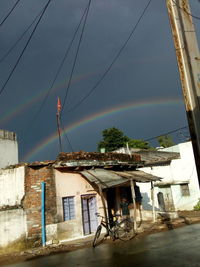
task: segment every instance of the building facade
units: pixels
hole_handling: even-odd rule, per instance
[[[153,175],[146,174],[136,170],[141,161],[139,156],[119,155],[112,154],[88,153],[84,153],[70,153],[60,156],[56,161],[40,162],[11,166],[0,171],[0,189],[2,193],[0,197],[0,247],[13,246],[17,243],[29,247],[37,246],[41,244],[42,229],[42,208],[41,204],[42,194],[42,188],[41,184],[45,182],[45,222],[46,240],[47,244],[73,239],[80,238],[95,232],[100,220],[96,215],[97,211],[102,216],[107,216],[109,220],[113,213],[119,212],[121,198],[125,197],[131,201],[132,194],[130,184],[131,180],[137,181],[150,182],[157,180]]]
[[[17,137],[15,133],[4,130],[0,130],[0,168],[4,168],[10,165],[13,165],[18,163],[18,148]]]
[[[141,169],[145,172],[162,178],[162,180],[155,183],[155,201],[157,210],[164,211],[192,210],[197,203],[200,197],[199,185],[193,151],[191,142],[186,142],[164,149],[159,149],[164,152],[177,153],[181,154],[179,158],[173,159],[167,162],[159,163],[153,166],[146,167]],[[148,192],[148,185],[144,184],[140,186],[143,196],[143,204],[144,208],[148,208],[148,203],[149,195],[145,193]]]

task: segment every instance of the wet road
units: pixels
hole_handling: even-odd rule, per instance
[[[114,266],[118,267],[139,266],[143,267],[146,266],[150,267],[177,266],[186,267],[200,266],[200,224],[195,224],[166,232],[150,235],[140,240],[135,239],[125,243],[102,244],[94,249],[92,248],[79,249],[79,250],[70,252],[37,259],[29,262],[9,265],[11,267],[34,267],[47,266],[52,267],[57,266],[61,267],[68,266],[89,267],[93,266],[102,267],[109,267]]]

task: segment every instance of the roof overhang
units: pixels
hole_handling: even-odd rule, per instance
[[[154,185],[158,187],[161,187],[164,186],[162,187],[174,185],[189,184],[190,182],[190,180],[178,180],[180,181],[173,180],[175,181],[170,181],[164,182],[160,181],[162,182],[156,182]]]
[[[80,172],[83,176],[87,178],[91,183],[95,183],[96,185],[101,187],[103,189],[125,185],[129,185],[131,178],[133,181],[140,182],[148,182],[157,181],[161,179],[161,178],[152,175],[141,171],[114,171],[102,169],[93,169],[91,170],[85,170]]]

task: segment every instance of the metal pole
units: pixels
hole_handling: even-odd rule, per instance
[[[45,214],[45,182],[42,182],[41,185],[42,189],[41,196],[41,209],[42,225],[42,246],[46,246],[46,229]]]
[[[190,132],[194,153],[200,187],[200,57],[198,45],[194,25],[192,19],[191,13],[188,0],[166,0],[166,3],[174,42],[179,70],[180,76],[187,115]]]

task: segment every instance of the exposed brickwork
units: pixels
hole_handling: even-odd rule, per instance
[[[54,170],[51,166],[29,167],[27,166],[25,170],[25,190],[26,194],[23,202],[23,206],[26,211],[27,216],[28,238],[33,239],[39,239],[41,235],[41,182],[45,182],[46,187],[45,196],[46,224],[51,224],[55,222],[56,208],[56,194],[54,174]]]

